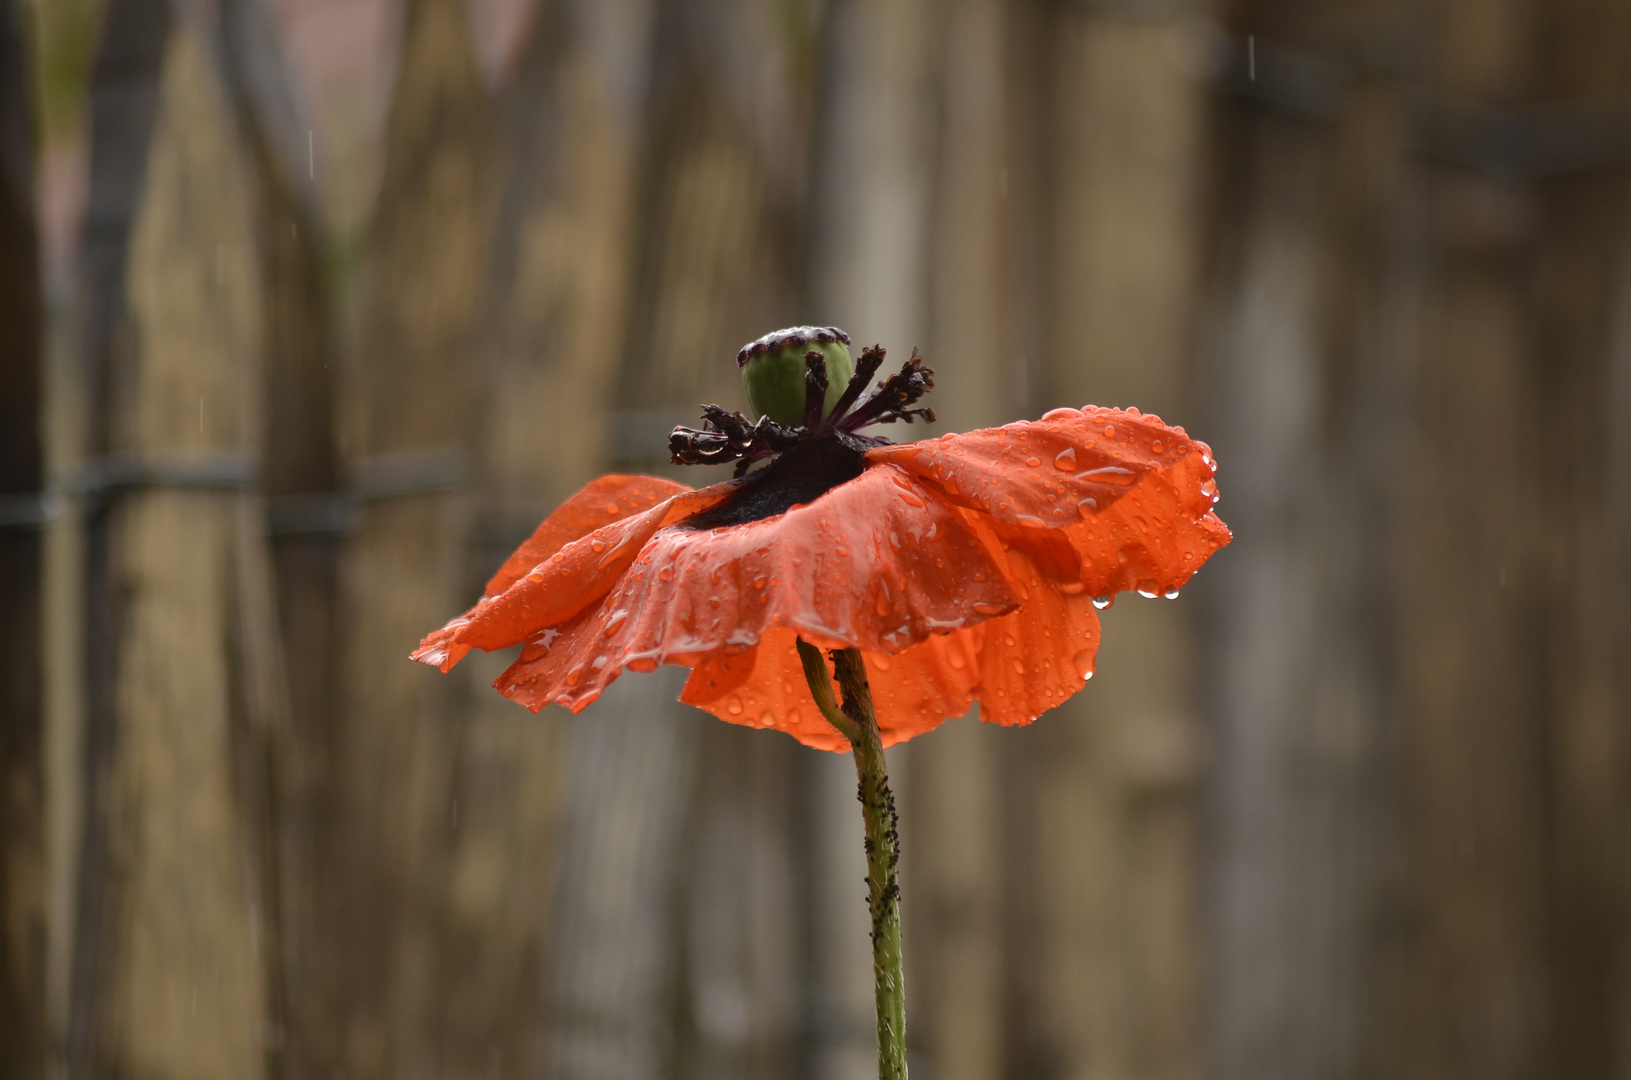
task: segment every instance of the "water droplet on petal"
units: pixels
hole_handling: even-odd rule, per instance
[[[760,716],[760,722],[762,727],[770,727],[774,725],[774,712],[769,709],[765,709]]]
[[[1057,589],[1061,594],[1069,596],[1078,595],[1085,591],[1086,585],[1078,580],[1073,582],[1065,582],[1058,585]]]
[[[552,561],[556,563],[564,562],[566,557],[563,552],[557,551],[552,557]]]
[[[741,698],[736,695],[732,695],[727,701],[726,707],[728,712],[732,715],[739,715],[744,711],[744,706]]]
[[[1173,589],[1164,593],[1165,598],[1170,600],[1179,598],[1179,590]]]
[[[1018,657],[1011,659],[1011,663],[1016,674],[1022,675],[1025,674],[1025,668],[1023,663]]]
[[[1164,445],[1161,440],[1154,440],[1151,444],[1151,450],[1155,453],[1160,453],[1164,450]]]
[[[892,663],[889,657],[884,654],[874,654],[871,658],[874,665],[879,671],[886,671],[890,670]]]
[[[1032,528],[1045,528],[1046,524],[1041,518],[1031,515],[1020,514],[1015,516],[1016,523],[1022,526]]]
[[[1115,429],[1113,425],[1107,424],[1103,431],[1106,438],[1115,438]]]
[[[1095,498],[1088,497],[1078,501],[1078,510],[1082,517],[1087,517],[1097,512],[1098,508],[1098,504]]]
[[[1102,610],[1110,606],[1111,598],[1107,596],[1105,597],[1093,597],[1092,602],[1096,609]]]
[[[1091,677],[1093,667],[1094,655],[1092,650],[1081,650],[1073,656],[1072,663],[1078,675],[1085,679]]]
[[[1027,466],[1032,467],[1040,466],[1041,462],[1040,458],[1034,457],[1027,458],[1026,462]]]
[[[753,587],[757,590],[762,590],[768,582],[768,576],[764,575],[759,575],[752,581]]]
[[[671,566],[665,566],[658,572],[659,579],[664,582],[670,582],[673,578],[673,570]]]
[[[1147,599],[1154,598],[1158,595],[1154,590],[1143,588],[1139,588],[1137,591],[1138,595]]]
[[[1055,467],[1063,471],[1074,471],[1077,466],[1076,452],[1074,448],[1068,447],[1057,455],[1054,460]]]
[[[971,606],[977,613],[990,616],[1000,614],[1007,610],[1005,606],[981,602],[977,602]]]

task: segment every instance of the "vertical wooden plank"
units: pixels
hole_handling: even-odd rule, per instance
[[[1195,798],[1199,755],[1189,608],[1125,595],[1103,618],[1105,631],[1093,684],[1039,726],[1035,813],[1038,901],[1045,927],[1036,994],[1041,1036],[1062,1073],[1084,1076],[1189,1076],[1199,1071],[1195,984],[1199,971],[1199,933],[1193,898],[1196,885]],[[1179,62],[1185,30],[1177,19],[1060,11],[1054,24],[1054,122],[1051,362],[1039,377],[1044,401],[1140,406],[1178,424],[1188,419],[1185,360],[1196,262],[1194,179],[1199,158],[1200,89]]]
[[[1433,228],[1416,378],[1401,627],[1402,775],[1406,834],[1405,928],[1389,1002],[1395,1009],[1392,1071],[1401,1076],[1520,1076],[1548,1070],[1553,987],[1546,940],[1548,833],[1544,672],[1540,663],[1547,589],[1543,516],[1501,514],[1466,483],[1466,447],[1480,447],[1480,467],[1501,475],[1515,490],[1542,489],[1547,479],[1534,414],[1542,399],[1538,370],[1532,365],[1533,315],[1525,282],[1539,217],[1533,190],[1516,179],[1436,167],[1425,177]],[[1426,46],[1431,82],[1446,95],[1487,102],[1518,101],[1535,90],[1534,6],[1515,0],[1494,5],[1443,4]]]
[[[1380,1062],[1377,968],[1387,854],[1394,642],[1387,631],[1397,586],[1387,564],[1402,507],[1396,480],[1404,430],[1404,394],[1419,256],[1408,225],[1414,195],[1402,157],[1402,121],[1394,97],[1379,85],[1357,82],[1336,116],[1287,115],[1269,104],[1221,102],[1214,111],[1211,293],[1203,377],[1207,432],[1225,468],[1223,510],[1238,538],[1194,591],[1205,612],[1202,664],[1212,730],[1207,812],[1208,1049],[1212,1067],[1222,1076],[1363,1075]],[[1240,31],[1254,34],[1256,75],[1280,79],[1289,50],[1316,48],[1328,12],[1263,4],[1236,12]]]
[[[1545,764],[1550,820],[1548,941],[1553,979],[1550,1068],[1583,1078],[1631,1075],[1631,1043],[1626,1026],[1631,1006],[1631,880],[1625,871],[1631,857],[1631,733],[1624,719],[1631,714],[1631,636],[1625,616],[1628,558],[1624,440],[1631,414],[1625,394],[1623,346],[1628,248],[1631,236],[1625,201],[1631,171],[1612,166],[1537,184],[1547,229],[1537,254],[1532,286],[1540,330],[1534,345],[1540,403],[1561,437],[1568,478],[1548,486],[1545,556],[1552,600],[1550,649],[1540,657],[1548,685],[1544,705],[1552,717]],[[1618,100],[1628,92],[1627,63],[1631,58],[1631,11],[1572,2],[1543,8],[1551,40],[1542,61],[1545,95],[1552,100]]]
[[[668,668],[647,676],[624,675],[611,687],[595,710],[572,720],[570,769],[561,875],[548,977],[548,1034],[540,1073],[565,1080],[640,1080],[669,1072],[675,1050],[676,909],[685,825],[684,808],[690,794],[700,726],[714,722],[676,704],[682,673]]]
[[[275,955],[266,1020],[279,1074],[292,1078],[329,1075],[339,1058],[336,1044],[344,952],[333,938],[332,867],[326,860],[335,804],[334,742],[338,661],[338,544],[335,493],[339,485],[334,409],[335,349],[332,314],[321,257],[328,239],[318,218],[305,127],[296,111],[287,63],[262,0],[226,0],[217,30],[217,61],[231,89],[259,186],[264,365],[264,408],[259,438],[268,544],[243,546],[239,605],[250,655],[270,658],[257,667],[262,698],[245,767],[264,816],[261,858],[266,870],[266,948]],[[276,641],[261,640],[269,625],[280,632]]]
[[[427,628],[440,624],[466,604],[466,517],[463,500],[435,489],[437,476],[467,465],[476,370],[471,357],[490,251],[497,177],[495,118],[469,43],[464,11],[454,0],[420,0],[408,6],[399,72],[386,131],[386,158],[368,248],[341,416],[352,486],[381,496],[366,503],[343,556],[342,724],[336,754],[342,784],[331,868],[338,912],[335,931],[344,966],[337,1067],[354,1077],[436,1075],[445,1014],[439,984],[457,736],[451,704],[456,684],[404,660]]]
[[[605,698],[571,726],[567,815],[550,971],[548,1071],[560,1076],[646,1076],[656,1072],[704,1076],[786,1075],[794,1042],[795,919],[790,910],[788,788],[765,785],[767,776],[787,775],[800,749],[787,740],[723,725],[674,703],[676,685],[667,671],[662,677],[626,674]],[[798,254],[794,199],[805,148],[797,21],[721,4],[652,4],[651,38],[624,37],[649,49],[628,59],[649,74],[638,95],[644,159],[626,232],[634,258],[617,390],[622,411],[609,452],[635,469],[661,468],[666,417],[690,418],[701,401],[741,404],[734,354],[743,342],[797,318]],[[723,478],[693,469],[678,474],[686,483],[705,484]],[[559,428],[563,439],[591,422],[591,412]],[[755,838],[745,850],[729,842],[736,835]]]
[[[54,599],[83,599],[80,619],[65,616],[51,628],[54,648],[79,646],[80,655],[53,658],[53,880],[59,889],[53,914],[73,922],[53,935],[53,975],[66,986],[56,986],[67,1075],[86,1076],[99,1066],[101,1024],[107,997],[100,989],[107,967],[110,895],[108,774],[112,749],[114,673],[110,664],[91,662],[114,651],[109,514],[90,514],[91,500],[83,497],[70,505],[85,517],[82,531],[66,525],[54,536]],[[74,354],[74,330],[62,330],[56,386],[78,390],[78,408],[65,407],[55,418],[67,426],[79,421],[81,438],[64,437],[72,455],[101,456],[111,451],[110,406],[122,323],[131,231],[145,185],[151,136],[159,105],[160,75],[172,24],[168,5],[157,0],[119,0],[108,7],[89,85],[90,171],[78,273],[77,317],[83,360]],[[76,554],[83,560],[76,567],[63,564]]]
[[[1591,661],[1606,660],[1608,675],[1600,668],[1590,684],[1595,691],[1614,695],[1616,716],[1623,716],[1631,696],[1631,667],[1625,652],[1631,640],[1631,546],[1631,243],[1623,242],[1614,275],[1614,303],[1600,405],[1606,414],[1605,465],[1599,490],[1601,513],[1597,554],[1612,567],[1602,577],[1607,595],[1582,606],[1599,620],[1592,631],[1600,636],[1590,656]],[[1592,943],[1609,954],[1599,1007],[1608,1027],[1608,1041],[1614,1077],[1631,1076],[1631,939],[1631,928],[1622,917],[1628,906],[1622,902],[1614,905],[1613,926],[1606,943]],[[1601,872],[1600,886],[1609,896],[1631,896],[1631,860],[1618,856]],[[1620,792],[1617,804],[1623,805],[1631,780],[1631,754],[1616,744]],[[1623,824],[1609,833],[1608,841],[1620,852],[1630,840]],[[1623,725],[1613,729],[1623,739]],[[1594,711],[1591,718],[1601,720],[1603,715]]]
[[[1325,594],[1335,571],[1321,555],[1322,486],[1331,481],[1320,455],[1323,346],[1319,289],[1325,207],[1322,196],[1331,181],[1324,133],[1287,119],[1254,115],[1240,119],[1241,203],[1229,202],[1231,256],[1216,345],[1214,448],[1236,482],[1224,487],[1230,524],[1244,539],[1217,568],[1209,599],[1220,634],[1207,648],[1207,672],[1214,675],[1215,773],[1208,796],[1215,823],[1211,829],[1212,1051],[1218,1069],[1226,1076],[1291,1076],[1339,1069],[1345,1064],[1326,1042],[1341,1009],[1344,971],[1330,967],[1342,939],[1325,924],[1344,900],[1321,887],[1323,880],[1344,881],[1329,843],[1347,838],[1328,832],[1352,808],[1333,799],[1344,791],[1340,741],[1321,747],[1313,733],[1325,699],[1339,711],[1351,706],[1321,644],[1337,614]],[[1365,929],[1344,921],[1340,929],[1352,935]]]
[[[236,651],[240,546],[253,522],[236,495],[197,491],[154,490],[125,495],[113,508],[108,547],[109,578],[121,601],[116,643],[112,741],[105,751],[109,890],[102,898],[96,1041],[101,1069],[182,1076],[260,1075],[265,1071],[266,959],[261,952],[258,846],[240,775],[244,668]],[[231,109],[201,41],[190,26],[174,33],[165,49],[158,117],[147,162],[145,188],[132,226],[124,299],[128,331],[115,373],[110,444],[148,460],[189,461],[216,451],[251,461],[258,436],[260,318],[255,185],[236,134]]]
[[[494,253],[489,260],[487,310],[479,335],[482,422],[477,437],[479,503],[470,595],[552,508],[602,469],[611,420],[609,395],[620,370],[632,260],[635,187],[645,72],[620,70],[620,54],[647,55],[650,29],[648,4],[618,8],[551,6],[536,19],[512,80],[498,90],[504,120],[505,172]],[[446,917],[441,982],[449,1006],[441,1053],[444,1076],[534,1076],[548,1032],[546,965],[551,952],[566,819],[572,722],[560,709],[534,716],[491,691],[490,683],[513,656],[471,656],[463,666]]]
[[[0,625],[0,783],[0,1044],[8,1048],[0,1075],[22,1078],[44,1076],[49,1042],[46,1021],[46,823],[42,697],[42,532],[45,521],[42,414],[44,318],[34,206],[34,95],[16,6],[0,11],[0,326],[7,327],[0,348],[0,508]]]
[[[925,1068],[952,1080],[973,1080],[1000,1074],[1005,1048],[1003,765],[1009,733],[977,722],[977,711],[892,754],[902,808],[903,881],[909,1037]],[[886,342],[895,353],[920,343],[937,375],[932,402],[940,422],[931,432],[997,425],[1015,418],[1017,349],[1007,333],[1011,302],[1006,234],[1018,204],[1010,201],[1010,135],[1006,69],[1010,46],[1005,5],[979,0],[918,8],[919,31],[935,48],[935,98],[940,108],[932,175],[924,175],[920,198],[931,201],[925,340]],[[888,434],[899,440],[927,437],[921,430],[903,429]]]
[[[795,885],[796,838],[801,809],[792,798],[802,757],[809,752],[770,732],[742,732],[744,739],[710,717],[697,717],[702,726],[692,829],[685,853],[688,863],[681,902],[684,985],[682,993],[690,1023],[682,1028],[677,1073],[698,1078],[789,1078],[801,1075],[799,998],[801,920]]]

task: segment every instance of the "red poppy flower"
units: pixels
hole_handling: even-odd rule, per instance
[[[1096,611],[1120,591],[1172,596],[1231,535],[1215,513],[1214,465],[1208,446],[1136,409],[1056,409],[1039,419],[896,446],[856,434],[862,425],[927,413],[905,408],[931,383],[917,356],[851,413],[847,411],[884,357],[875,348],[864,353],[851,386],[829,416],[813,382],[807,425],[788,429],[709,407],[710,430],[675,433],[675,456],[686,461],[779,456],[769,468],[697,490],[657,477],[611,475],[590,483],[549,516],[491,579],[479,604],[424,640],[413,658],[446,671],[473,648],[525,647],[494,687],[534,711],[552,703],[580,712],[624,669],[646,672],[665,662],[692,668],[680,699],[733,723],[780,729],[810,746],[843,751],[851,747],[812,704],[795,644],[797,636],[821,648],[862,650],[885,746],[903,742],[980,702],[982,720],[1011,725],[1027,723],[1078,691],[1092,674],[1100,630]]]

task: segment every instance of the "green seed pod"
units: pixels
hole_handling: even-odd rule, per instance
[[[767,334],[741,349],[737,358],[749,407],[755,416],[767,415],[777,423],[788,427],[802,423],[805,410],[805,354],[811,351],[819,351],[824,359],[828,383],[823,414],[835,407],[854,373],[849,336],[839,328],[803,326],[780,330]]]

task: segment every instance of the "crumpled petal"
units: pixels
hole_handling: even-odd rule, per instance
[[[1125,589],[1164,594],[1178,589],[1212,553],[1229,541],[1230,533],[1212,511],[1217,493],[1209,447],[1137,410],[1087,408],[1054,410],[1041,419],[868,451],[868,462],[892,463],[937,486],[956,504],[988,514],[1006,541],[1023,545],[1028,532],[1042,545],[1046,531],[1061,530],[1079,561],[1074,577],[1090,595],[1105,598]]]
[[[501,594],[484,597],[476,607],[425,638],[411,658],[447,671],[473,647],[491,650],[511,646],[544,629],[567,621],[610,591],[656,530],[712,506],[727,495],[731,485],[723,484],[695,491],[684,489],[645,511],[600,527],[569,542],[530,569]]]
[[[932,730],[947,718],[962,715],[978,700],[981,720],[1002,725],[1026,725],[1082,688],[1092,671],[1101,627],[1088,596],[1062,594],[1021,550],[1008,553],[1013,573],[1023,582],[1028,598],[1021,609],[951,633],[935,635],[898,654],[862,652],[885,747]],[[724,720],[749,726],[776,728],[819,750],[849,751],[849,745],[813,706],[790,629],[770,630],[756,646],[728,655],[719,653],[696,664],[680,698]]]
[[[731,723],[780,729],[813,748],[848,752],[849,743],[827,722],[812,702],[792,630],[778,628],[768,631],[758,645],[733,654],[717,654],[696,665],[679,699]],[[945,634],[937,634],[897,655],[862,652],[884,745],[891,746],[933,729],[947,718],[965,714],[974,701],[974,689],[978,682],[978,654],[990,622]],[[841,700],[841,692],[834,683],[835,700]]]
[[[565,501],[541,523],[532,535],[513,553],[487,583],[484,596],[497,596],[521,579],[529,571],[569,543],[605,526],[648,510],[663,500],[690,490],[688,486],[666,479],[640,475],[611,474],[595,479]]]
[[[884,465],[776,517],[728,527],[694,531],[681,525],[655,532],[626,574],[595,608],[593,623],[558,627],[559,636],[536,640],[506,676],[507,685],[526,686],[529,700],[579,709],[596,698],[624,667],[646,670],[660,663],[699,664],[725,650],[738,651],[757,643],[773,628],[784,627],[823,648],[853,647],[876,653],[897,653],[924,639],[1012,611],[1020,602],[1007,577],[1000,545],[989,530],[971,527],[965,514],[939,500],[903,472]]]

